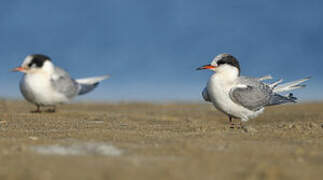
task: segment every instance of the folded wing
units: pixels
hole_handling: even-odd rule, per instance
[[[70,76],[67,72],[62,69],[58,67],[55,68],[55,73],[52,75],[50,80],[51,84],[55,91],[56,91],[65,95],[66,97],[71,98],[77,95],[79,90],[79,86],[77,82],[73,79]]]
[[[262,108],[270,102],[270,100],[272,92],[269,87],[262,83],[257,84],[259,85],[251,85],[253,84],[247,85],[241,85],[234,88],[230,91],[229,95],[232,100],[236,103],[250,110],[255,111],[256,111]]]
[[[244,77],[240,77],[236,86],[232,88],[229,94],[230,98],[236,103],[250,110],[255,111],[259,110],[265,106],[269,106],[288,103],[296,103],[297,98],[292,95],[291,93],[287,96],[280,95],[278,92],[288,91],[300,88],[305,87],[305,85],[301,85],[301,83],[308,80],[310,78],[306,78],[291,82],[280,85],[283,80],[279,80],[273,83],[268,84],[261,82],[262,80],[271,79],[265,76],[261,78],[256,79]]]
[[[109,78],[109,75],[94,77],[79,79],[74,80],[67,72],[62,69],[56,66],[55,71],[55,72],[52,76],[50,81],[51,81],[52,86],[56,91],[61,93],[65,95],[66,97],[71,98],[72,98],[78,95],[82,95],[87,93],[91,91],[97,87],[100,82],[104,80]]]
[[[210,102],[211,102],[211,100],[209,96],[207,88],[205,87],[202,92],[202,96],[205,101]]]

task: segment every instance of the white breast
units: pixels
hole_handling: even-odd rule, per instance
[[[48,105],[53,105],[61,103],[67,102],[68,100],[65,96],[55,91],[52,87],[50,83],[50,76],[44,73],[33,73],[31,74],[25,74],[21,80],[20,83],[20,88],[21,92],[26,100],[34,104],[39,105],[45,106]]]
[[[219,74],[214,74],[210,79],[207,86],[209,94],[210,97],[212,102],[217,109],[228,115],[239,118],[244,121],[247,121],[249,118],[254,117],[256,112],[250,110],[245,108],[242,106],[232,101],[229,95],[230,91],[235,84],[235,81],[232,81],[225,79],[226,77]]]

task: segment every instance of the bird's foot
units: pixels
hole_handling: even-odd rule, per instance
[[[42,110],[41,112],[38,108],[37,110],[29,111],[32,113],[42,113]]]
[[[233,129],[241,129],[245,127],[241,124],[243,123],[230,123],[230,128]]]
[[[56,108],[52,108],[54,109],[47,109],[46,112],[49,113],[55,113],[56,112]]]

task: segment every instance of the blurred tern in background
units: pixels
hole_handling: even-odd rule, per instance
[[[34,54],[26,57],[21,66],[14,69],[13,71],[19,71],[24,73],[24,74],[20,82],[20,90],[25,99],[31,103],[36,105],[37,107],[36,111],[31,112],[41,112],[40,109],[41,106],[51,106],[54,108],[48,112],[55,112],[57,103],[58,104],[66,103],[76,96],[85,94],[91,91],[98,86],[99,82],[108,78],[109,78],[109,75],[80,79],[73,80],[67,72],[60,68],[54,65],[49,57],[45,55],[39,54]]]
[[[237,125],[241,127],[241,121],[248,121],[248,119],[257,117],[259,114],[263,113],[265,106],[269,106],[290,103],[296,103],[297,98],[290,93],[287,97],[277,93],[305,87],[305,85],[299,84],[310,79],[310,77],[287,83],[281,85],[282,79],[271,84],[262,83],[265,80],[272,79],[271,76],[267,76],[260,78],[255,78],[240,76],[240,66],[238,60],[230,54],[221,54],[216,56],[210,64],[197,68],[197,70],[209,69],[215,72],[210,78],[202,93],[202,95],[205,101],[212,102],[215,107],[229,117],[231,127]],[[237,118],[241,120],[238,124],[232,123],[232,118]]]

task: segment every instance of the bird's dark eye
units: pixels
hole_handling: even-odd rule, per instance
[[[218,65],[225,64],[225,61],[221,60],[217,62]]]
[[[33,63],[29,63],[28,66],[30,68],[35,64]]]

